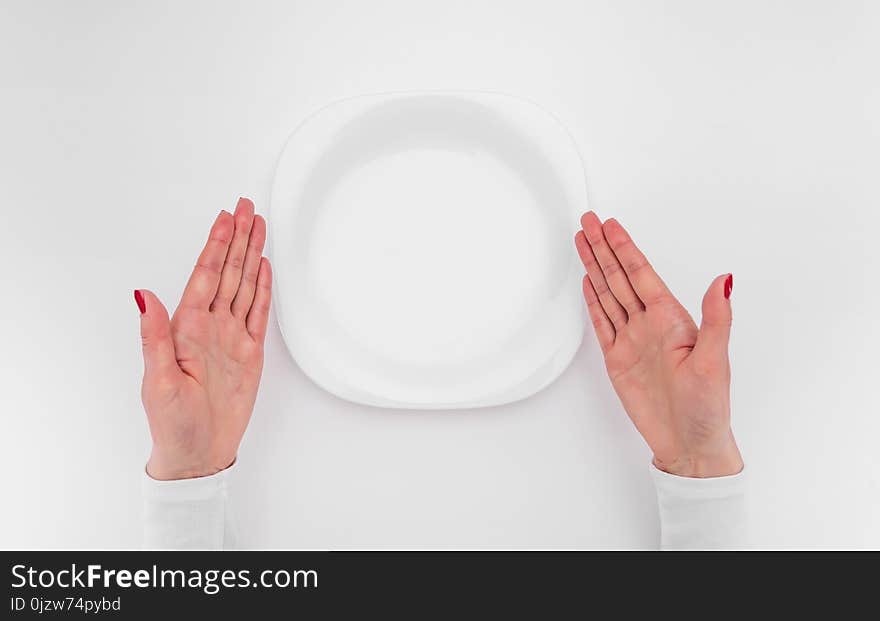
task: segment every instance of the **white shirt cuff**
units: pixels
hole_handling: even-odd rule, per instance
[[[229,478],[233,474],[235,463],[229,468],[210,476],[161,482],[152,478],[144,471],[142,482],[144,506],[144,549],[224,549],[232,546],[233,532],[228,499]]]
[[[704,549],[741,549],[746,543],[747,520],[745,494],[746,480],[744,472],[729,476],[710,478],[692,478],[676,476],[662,471],[651,465],[651,470],[657,493],[661,528],[661,548],[665,550]]]

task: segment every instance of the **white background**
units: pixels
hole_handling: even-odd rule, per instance
[[[880,5],[872,2],[380,2],[0,2],[0,163],[2,296],[0,464],[3,478],[0,547],[139,547],[140,479],[149,437],[139,398],[141,363],[133,288],[152,288],[173,308],[215,213],[245,194],[265,208],[277,157],[287,136],[308,113],[332,100],[360,93],[420,88],[493,90],[526,97],[553,111],[574,134],[585,161],[592,204],[603,218],[614,214],[627,225],[681,300],[697,313],[704,288],[717,273],[734,272],[733,397],[735,429],[748,467],[757,547],[880,547],[880,404],[878,400],[878,166],[880,158]],[[291,360],[273,321],[257,409],[241,451],[234,500],[245,547],[566,547],[655,547],[659,534],[647,450],[616,402],[591,333],[569,369],[551,387],[526,401],[494,409],[451,412],[382,411],[339,401],[310,383]]]

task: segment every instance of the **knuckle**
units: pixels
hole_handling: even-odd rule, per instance
[[[621,252],[625,254],[637,255],[641,255],[641,251],[635,246],[634,242],[630,239],[626,238],[613,245],[613,249],[617,252]]]
[[[258,270],[248,269],[243,272],[243,280],[252,283],[256,283],[258,276]]]
[[[627,273],[631,275],[637,274],[644,269],[650,265],[643,257],[641,258],[633,258],[629,260],[625,263],[624,268]]]
[[[732,327],[732,316],[728,314],[727,316],[719,318],[715,317],[707,318],[709,317],[704,317],[703,321],[703,325],[713,328],[728,328],[728,329]]]
[[[616,237],[609,239],[609,245],[615,252],[623,250],[629,246],[633,245],[631,240],[625,237],[614,236]]]
[[[602,264],[602,269],[606,276],[613,276],[619,273],[621,269],[619,264],[615,261],[609,261]]]
[[[199,261],[195,266],[194,270],[199,271],[207,272],[210,274],[215,275],[219,275],[221,271],[219,266],[213,262],[209,261]]]
[[[214,243],[219,244],[224,246],[228,245],[231,239],[231,235],[225,230],[216,230],[211,233],[209,239],[209,243]]]

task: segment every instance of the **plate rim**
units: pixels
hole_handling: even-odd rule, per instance
[[[579,305],[577,334],[562,340],[557,348],[534,372],[539,373],[544,370],[540,381],[534,381],[535,373],[499,394],[490,393],[477,399],[461,401],[414,402],[402,401],[374,394],[346,383],[332,380],[330,375],[316,370],[321,364],[304,363],[295,353],[290,334],[286,332],[280,294],[273,296],[273,308],[285,348],[296,366],[315,384],[335,397],[354,404],[401,410],[426,411],[475,409],[495,407],[523,400],[538,393],[558,379],[570,364],[583,342],[586,314],[583,304]],[[457,97],[473,101],[487,98],[512,101],[532,108],[553,121],[554,125],[565,135],[567,144],[579,163],[582,207],[588,209],[588,197],[585,165],[575,138],[558,117],[537,102],[527,98],[498,91],[467,89],[414,89],[410,90],[393,90],[359,94],[337,99],[323,105],[306,115],[295,127],[286,139],[275,164],[267,216],[270,232],[266,250],[273,263],[276,256],[274,227],[276,206],[282,183],[280,178],[291,151],[290,147],[302,130],[330,109],[360,100],[378,101],[423,96]],[[273,289],[280,293],[277,271],[273,269]],[[573,259],[569,264],[569,272],[578,264]]]

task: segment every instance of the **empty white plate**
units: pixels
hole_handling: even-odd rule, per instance
[[[285,147],[276,172],[269,217],[276,311],[287,347],[303,371],[319,385],[342,398],[375,406],[406,408],[459,408],[495,405],[527,397],[554,380],[569,363],[581,341],[585,317],[581,295],[580,268],[572,242],[580,213],[587,208],[583,166],[570,136],[554,117],[530,102],[498,94],[461,92],[422,92],[362,96],[333,103],[311,116],[295,131]]]

